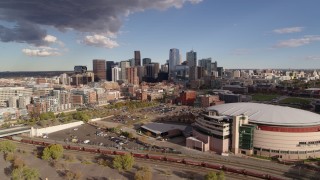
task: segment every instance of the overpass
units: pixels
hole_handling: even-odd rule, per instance
[[[0,138],[3,137],[14,135],[25,133],[31,133],[31,127],[21,126],[23,127],[16,127],[4,129],[0,129]]]

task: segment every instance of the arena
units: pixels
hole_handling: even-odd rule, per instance
[[[281,106],[253,103],[230,103],[209,107],[195,122],[193,128],[193,137],[187,139],[187,147],[198,149],[204,151],[210,150],[222,153],[232,152],[236,154],[239,153],[250,155],[266,156],[286,160],[293,160],[320,157],[320,115],[311,112],[293,108]]]

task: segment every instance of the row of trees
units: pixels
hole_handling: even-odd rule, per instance
[[[82,111],[76,111],[78,112],[69,113],[65,113],[63,112],[56,115],[55,116],[53,112],[40,113],[42,114],[36,115],[31,112],[30,115],[31,118],[29,120],[25,121],[20,121],[18,122],[25,123],[25,122],[30,125],[34,125],[36,124],[43,127],[54,125],[56,125],[60,123],[67,123],[72,121],[73,120],[78,120],[86,122],[88,122],[89,119],[91,119],[90,113]]]
[[[125,107],[129,109],[127,110],[132,110],[138,108],[144,108],[156,105],[158,103],[156,102],[140,101],[126,101],[124,102],[120,102],[110,105],[106,106],[107,109],[119,109],[123,107]]]

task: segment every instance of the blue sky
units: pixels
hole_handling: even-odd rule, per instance
[[[90,9],[101,8],[96,11],[102,12],[110,10],[110,13],[102,14],[84,11],[85,15],[72,20],[73,5],[69,5],[66,10],[55,11],[54,6],[59,10],[59,5],[55,6],[42,4],[37,0],[29,0],[35,3],[25,8],[25,4],[9,5],[0,3],[0,64],[0,71],[72,70],[74,65],[87,65],[88,69],[92,69],[92,59],[103,59],[117,61],[133,58],[133,50],[140,50],[142,58],[148,57],[162,64],[169,58],[169,48],[179,48],[184,61],[186,52],[192,49],[198,53],[198,59],[211,57],[218,62],[218,66],[222,66],[226,68],[307,68],[316,69],[320,67],[320,13],[317,9],[320,5],[320,1],[314,0],[303,1],[299,0],[201,0],[155,0],[151,1],[145,0],[139,1],[144,3],[130,3],[118,5],[109,4],[102,2]],[[59,12],[66,16],[60,16],[45,14],[49,10],[54,13]],[[43,8],[43,13],[38,9]],[[33,8],[38,8],[37,12]],[[24,17],[19,16],[24,13]],[[133,2],[137,0],[129,0]],[[29,19],[25,17],[33,17]]]

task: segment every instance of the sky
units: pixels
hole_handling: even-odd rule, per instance
[[[264,69],[271,68],[320,69],[320,21],[319,0],[177,0],[53,0],[0,0],[0,71],[39,71],[72,70],[75,65],[87,65],[89,70],[92,69],[92,59],[103,59],[117,62],[133,58],[135,50],[141,50],[141,58],[151,58],[153,62],[164,64],[169,57],[169,49],[178,48],[184,61],[188,51],[193,50],[197,52],[198,59],[210,57],[225,69],[258,68]]]

